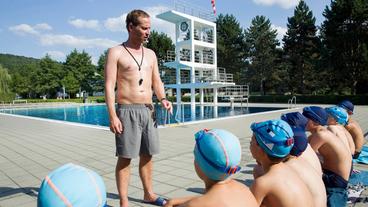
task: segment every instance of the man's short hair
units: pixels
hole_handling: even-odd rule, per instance
[[[142,17],[146,18],[150,17],[149,14],[142,10],[133,10],[129,13],[128,14],[126,18],[126,27],[129,33],[129,29],[128,29],[131,22],[134,25],[132,26],[137,26],[139,24],[138,17]]]

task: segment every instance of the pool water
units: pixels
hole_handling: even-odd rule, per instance
[[[4,113],[27,116],[74,122],[88,124],[103,126],[109,126],[108,114],[106,105],[85,105],[83,106],[44,108],[12,109],[2,109],[0,112]],[[285,108],[267,107],[234,107],[234,108],[222,106],[215,107],[213,106],[204,106],[196,105],[195,108],[188,104],[183,104],[177,111],[177,106],[174,105],[173,115],[168,115],[168,113],[159,106],[155,106],[157,120],[159,125],[169,124],[181,122],[186,122],[210,119],[224,117],[234,116],[253,113],[254,113],[284,109]]]

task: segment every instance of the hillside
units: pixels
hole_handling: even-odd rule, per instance
[[[27,65],[34,64],[39,64],[39,59],[32,58],[28,57],[20,56],[9,54],[0,54],[0,63],[4,68],[8,69],[9,73],[12,73],[13,71],[23,67]]]

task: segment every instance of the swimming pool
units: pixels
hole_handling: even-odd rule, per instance
[[[84,105],[82,106],[72,106],[49,108],[35,108],[13,109],[2,109],[0,112],[4,113],[27,116],[51,119],[72,122],[103,126],[109,126],[108,115],[106,105]],[[196,105],[195,108],[188,104],[182,104],[178,112],[176,104],[174,106],[173,115],[167,115],[166,111],[159,106],[155,107],[157,119],[159,125],[169,124],[181,122],[187,122],[224,117],[241,115],[246,114],[270,111],[283,109],[285,108],[267,107],[234,107],[234,108],[223,106],[213,107],[215,106],[204,106]],[[184,110],[184,114],[180,112]]]

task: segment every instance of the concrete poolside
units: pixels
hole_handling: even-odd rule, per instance
[[[119,202],[116,188],[114,171],[116,163],[114,135],[106,129],[91,128],[78,125],[71,125],[0,114],[0,207],[21,206],[37,206],[37,196],[39,187],[43,178],[52,170],[62,165],[71,162],[92,169],[103,177],[107,190],[108,205],[117,207]],[[193,134],[202,128],[222,128],[230,131],[239,137],[243,148],[242,171],[233,177],[249,185],[252,181],[251,169],[255,165],[249,151],[249,141],[251,134],[249,127],[252,122],[275,118],[279,118],[281,113],[286,113],[282,111],[253,114],[236,118],[218,120],[178,126],[174,127],[160,128],[161,152],[158,156],[154,157],[155,162],[153,175],[155,192],[165,197],[172,197],[193,195],[203,191],[203,184],[196,175],[193,168],[193,157],[192,153],[194,144]],[[130,206],[151,206],[140,202],[143,196],[141,183],[138,174],[137,160],[133,160],[132,173],[129,189]],[[359,122],[363,129],[364,133],[368,133],[368,106],[356,106],[354,118]],[[356,168],[368,170],[368,166],[356,165]],[[358,204],[354,206],[364,206]],[[294,111],[299,109],[291,109]]]

